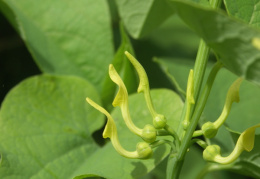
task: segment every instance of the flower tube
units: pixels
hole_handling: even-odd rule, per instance
[[[158,129],[166,127],[165,126],[167,121],[164,115],[160,114],[157,113],[154,108],[151,98],[149,84],[148,78],[146,73],[143,67],[142,66],[129,52],[125,51],[125,54],[136,70],[138,74],[140,80],[137,92],[139,93],[142,92],[144,93],[145,99],[149,110],[153,118],[153,123],[154,127]]]

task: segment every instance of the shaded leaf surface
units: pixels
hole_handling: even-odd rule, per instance
[[[205,8],[205,6],[199,6],[198,4],[176,1],[171,2],[179,16],[200,36],[204,39],[209,46],[219,55],[221,61],[225,66],[228,69],[237,75],[243,77],[248,80],[252,81],[259,85],[260,83],[260,51],[252,45],[253,38],[260,38],[260,33],[259,31],[248,26],[246,24],[240,23],[222,13],[221,11],[217,11],[209,8]]]
[[[4,2],[10,7],[15,15],[19,26],[20,33],[22,37],[37,63],[42,71],[49,73],[75,75],[85,78],[95,85],[100,91],[105,76],[107,72],[107,67],[113,56],[113,51],[112,34],[110,26],[110,17],[106,1],[102,0],[97,1],[93,0],[84,1],[84,0],[73,1],[67,0],[63,1],[59,0],[58,1],[46,0],[40,3],[33,0],[16,1],[14,0],[5,0]]]

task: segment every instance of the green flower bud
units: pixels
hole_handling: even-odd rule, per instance
[[[136,150],[138,154],[138,158],[143,159],[147,159],[151,157],[153,152],[149,144],[145,142],[139,142],[136,147]]]
[[[155,118],[153,120],[153,124],[156,129],[159,129],[164,128],[167,122],[167,121],[164,115],[158,114],[157,114]]]
[[[183,124],[184,131],[185,129],[186,131],[190,123],[190,118],[192,105],[195,104],[194,95],[194,75],[193,75],[194,73],[192,69],[191,69],[189,73],[187,85],[186,96],[187,105],[185,118],[182,124]]]
[[[214,123],[210,122],[206,122],[208,123],[203,124],[202,128],[203,134],[206,138],[211,138],[215,137],[218,131],[218,128],[215,127]]]
[[[155,141],[156,139],[156,130],[153,126],[148,124],[149,125],[145,125],[144,129],[142,131],[141,138],[142,136],[143,140],[149,143],[151,143]]]
[[[209,145],[211,146],[207,146],[205,150],[203,152],[203,156],[204,160],[211,161],[215,161],[216,157],[220,156],[220,147],[217,145]]]
[[[187,130],[187,129],[190,124],[190,122],[186,120],[185,119],[182,123],[184,131],[185,130]]]

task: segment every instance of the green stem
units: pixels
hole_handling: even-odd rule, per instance
[[[169,131],[169,135],[170,134],[174,137],[175,141],[175,143],[177,150],[179,150],[180,144],[180,140],[177,134],[174,130],[175,129],[173,129],[168,125],[166,124],[164,128],[168,133]]]
[[[172,142],[168,140],[160,140],[156,141],[150,144],[151,148],[155,148],[163,144],[167,144],[170,145],[172,150],[176,148]]]
[[[168,159],[166,171],[166,179],[172,179],[174,175],[179,175],[179,173],[175,173],[175,171],[171,169],[175,167],[175,165],[178,161],[178,157],[176,153],[175,154],[171,153],[168,157]],[[181,168],[182,167],[182,163],[181,165],[176,166]],[[180,172],[181,170],[179,169],[176,171]]]
[[[200,42],[198,51],[195,64],[194,67],[194,97],[195,101],[197,101],[201,87],[202,83],[205,73],[207,62],[209,57],[210,49],[202,39]]]
[[[195,143],[196,143],[201,147],[204,149],[208,146],[206,142],[200,139],[199,139],[195,138],[197,139],[192,139],[190,145],[190,146]]]
[[[210,81],[208,80],[206,85],[202,93],[200,98],[198,98],[205,73],[205,71],[207,63],[209,56],[210,50],[207,46],[203,40],[201,40],[200,43],[195,63],[194,68],[194,98],[196,102],[196,104],[193,109],[194,109],[194,112],[192,113],[191,122],[182,140],[182,134],[180,134],[180,127],[177,132],[181,137],[182,141],[179,152],[174,157],[170,157],[171,155],[169,156],[167,166],[167,179],[178,179],[183,164],[184,158],[190,143],[193,133],[195,130],[197,126],[200,117],[204,108],[206,102],[213,83],[215,77],[217,73],[219,69],[216,70],[215,75],[213,74],[214,78]],[[210,0],[211,7],[215,9],[219,7],[222,1],[223,0]],[[185,101],[185,103],[182,114],[181,118],[181,122],[184,120],[187,106],[187,101]],[[211,74],[208,79],[212,78]]]
[[[189,148],[191,139],[196,128],[201,115],[203,111],[208,97],[212,87],[213,83],[218,72],[222,65],[220,62],[217,62],[211,71],[205,86],[202,92],[195,109],[194,112],[193,116],[192,116],[190,125],[187,130],[185,135],[182,141],[178,155],[178,159],[174,166],[173,171],[175,171],[176,172],[172,172],[177,174],[181,172],[180,171],[176,171],[181,169],[182,168],[177,165],[181,165],[183,162],[187,149]],[[174,175],[173,178],[178,178],[178,175]]]

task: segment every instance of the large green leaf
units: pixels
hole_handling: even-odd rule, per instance
[[[225,66],[228,69],[234,73],[258,84],[260,84],[260,52],[257,48],[252,45],[253,38],[260,38],[260,32],[257,30],[252,28],[229,17],[222,12],[201,6],[197,4],[177,1],[171,1],[171,2],[179,16],[200,36],[204,39],[209,46],[217,53],[220,58],[220,60]]]
[[[165,0],[141,0],[143,1],[137,0],[116,0],[119,12],[120,15],[128,31],[131,35],[131,36],[135,38],[139,38],[144,35],[148,33],[155,28],[161,24],[166,18],[170,16],[173,12],[166,2]]]
[[[137,178],[145,174],[153,169],[157,165],[166,157],[169,152],[169,147],[164,145],[156,148],[152,158],[147,160],[129,159],[120,156],[113,148],[110,143],[103,148],[99,150],[90,158],[85,158],[83,164],[75,173],[79,175],[76,179],[84,178],[84,174],[87,173],[96,174],[103,177],[111,179],[125,178],[123,179]],[[155,108],[158,112],[165,115],[168,120],[168,124],[177,130],[179,123],[183,103],[177,94],[169,90],[163,89],[156,90],[152,90],[151,93]],[[144,99],[143,94],[134,94],[129,97],[129,105],[131,116],[134,122],[138,127],[143,128],[145,124],[152,124],[152,119],[151,115],[148,110]],[[117,107],[112,113],[116,123],[118,131],[119,139],[123,147],[130,151],[134,151],[137,143],[143,140],[129,131],[124,122],[122,118],[121,111]],[[170,137],[158,137],[158,139],[168,138]]]
[[[16,17],[19,27],[20,33],[22,37],[37,63],[42,71],[50,73],[76,75],[85,78],[95,85],[100,91],[103,84],[103,80],[107,73],[107,67],[113,56],[113,51],[112,34],[110,24],[110,17],[106,0],[79,0],[75,1],[65,0],[59,0],[55,1],[49,0],[45,0],[40,2],[32,0],[25,0],[21,1],[11,0],[3,0],[12,10]]]
[[[256,27],[260,27],[260,21],[258,17],[260,14],[259,9],[260,11],[260,5],[259,0],[224,0],[224,1],[228,14],[242,20],[247,23],[251,25]]]
[[[104,121],[102,115],[88,105],[85,100],[86,96],[90,96],[97,101],[100,101],[96,91],[92,85],[81,78],[75,77],[68,77],[45,75],[30,78],[22,82],[13,89],[12,89],[3,102],[0,113],[0,149],[1,157],[0,178],[21,179],[35,178],[39,179],[66,178],[73,178],[72,174],[82,163],[84,159],[90,157],[98,148],[98,147],[91,136],[93,132],[101,127]]]

